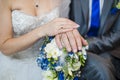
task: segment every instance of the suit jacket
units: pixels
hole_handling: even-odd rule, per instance
[[[112,8],[113,9],[112,5],[114,4],[115,0],[104,0],[104,2],[101,16],[99,32],[98,33],[98,37],[86,37],[86,33],[88,32],[89,14],[89,0],[71,0],[70,9],[70,13],[69,15],[70,19],[71,19],[80,25],[80,28],[78,29],[81,35],[87,39],[89,43],[89,50],[87,50],[95,53],[99,53],[97,54],[102,53],[108,51],[110,51],[115,50],[113,51],[114,53],[111,52],[113,55],[120,58],[120,11],[118,11],[114,14],[111,13]],[[115,54],[115,52],[116,48],[117,50]]]

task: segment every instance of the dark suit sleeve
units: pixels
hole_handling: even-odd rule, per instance
[[[120,15],[118,14],[116,21],[115,21],[113,26],[112,24],[112,28],[110,30],[105,33],[107,34],[103,34],[103,35],[99,37],[95,37],[89,38],[87,39],[89,43],[89,47],[88,51],[96,53],[99,53],[114,49],[116,47],[120,46]],[[105,23],[109,25],[108,26],[111,26],[108,24],[111,24],[109,22]]]

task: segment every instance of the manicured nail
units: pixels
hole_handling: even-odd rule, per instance
[[[81,27],[78,25],[74,25],[75,28]]]
[[[89,41],[85,40],[85,43],[88,44],[88,42]]]
[[[88,44],[85,48],[87,51],[89,48]]]
[[[71,52],[71,48],[66,49],[69,51],[67,52]]]
[[[76,53],[77,51],[77,49],[74,49],[73,52]]]
[[[81,50],[81,47],[78,47],[79,50]]]
[[[58,47],[61,49],[64,47],[60,46]]]
[[[77,24],[76,26],[77,28],[81,26]]]
[[[87,40],[84,41],[87,42]]]

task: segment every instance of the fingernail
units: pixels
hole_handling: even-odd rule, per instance
[[[81,27],[78,25],[74,25],[75,28]]]
[[[73,52],[76,53],[77,51],[77,49],[74,49]]]
[[[77,24],[76,26],[77,28],[81,26]]]
[[[60,49],[62,49],[62,46],[59,46]]]
[[[79,50],[81,50],[81,47],[78,47]]]
[[[88,41],[86,39],[85,42],[86,43],[88,44]]]
[[[66,49],[69,51],[67,52],[71,52],[71,48]]]
[[[87,40],[84,41],[87,42]]]

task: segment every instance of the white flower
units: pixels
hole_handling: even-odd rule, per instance
[[[55,72],[50,70],[46,71],[43,72],[44,80],[56,80],[55,76],[56,77],[57,76]]]
[[[59,49],[56,44],[55,39],[54,39],[50,42],[52,43],[48,43],[45,48],[45,52],[47,53],[47,58],[51,58],[51,57],[56,59],[60,56],[62,55],[62,51],[60,50]]]
[[[72,71],[78,71],[76,70],[80,69],[81,65],[81,63],[79,62],[75,63],[73,63]]]
[[[50,51],[47,55],[47,58],[51,58],[52,57],[52,53]]]
[[[61,71],[62,70],[62,66],[59,66],[55,67],[56,71]]]
[[[74,76],[73,75],[71,68],[68,68],[68,72],[70,76]]]
[[[75,63],[72,64],[72,65],[68,63],[68,66],[69,70],[74,71],[76,71],[80,69],[81,65],[81,63],[79,62]]]

